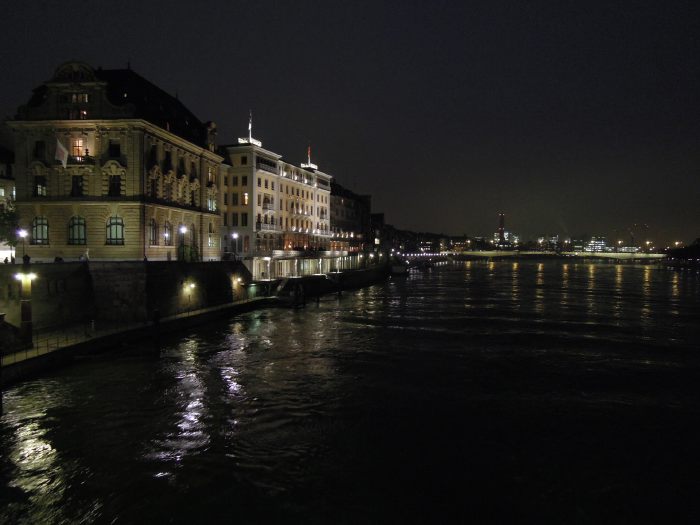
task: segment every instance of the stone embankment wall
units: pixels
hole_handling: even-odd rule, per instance
[[[32,283],[32,316],[35,331],[49,330],[72,324],[96,321],[125,325],[152,319],[156,310],[162,318],[191,310],[224,304],[249,297],[250,274],[242,263],[225,261],[198,263],[162,262],[90,262],[88,263],[60,263],[32,264],[29,270],[38,276]],[[14,279],[14,274],[23,271],[22,265],[0,265],[0,313],[6,313],[5,321],[15,326],[20,325],[20,282]]]

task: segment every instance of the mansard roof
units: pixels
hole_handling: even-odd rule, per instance
[[[208,125],[202,122],[175,97],[167,93],[129,68],[105,70],[100,68],[95,69],[81,62],[67,62],[57,68],[52,78],[34,90],[29,102],[18,109],[17,120],[61,120],[70,119],[70,110],[76,107],[87,110],[87,118],[104,120],[113,119],[136,118],[142,119],[171,132],[197,145],[206,146]],[[75,102],[69,99],[72,93],[88,93],[88,102]]]

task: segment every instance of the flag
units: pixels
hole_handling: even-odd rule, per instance
[[[249,124],[248,128],[249,132],[252,132],[252,110],[250,110],[249,117]]]
[[[68,156],[68,150],[63,145],[57,137],[55,159],[61,162],[63,167],[66,168],[67,164]]]
[[[310,144],[307,149],[307,153],[308,161],[309,165],[311,162],[311,149]]]

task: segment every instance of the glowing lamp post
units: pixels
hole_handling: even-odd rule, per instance
[[[31,341],[32,335],[32,328],[33,324],[32,319],[31,290],[33,280],[37,278],[36,274],[32,272],[22,272],[14,275],[15,279],[21,282],[20,301],[20,317],[21,321],[20,328],[20,334],[22,339],[27,342]]]
[[[191,310],[191,297],[192,293],[196,287],[195,283],[191,282],[185,284],[185,290],[188,295],[188,316]]]
[[[21,229],[17,231],[17,235],[22,239],[23,257],[24,260],[25,252],[25,240],[28,235],[27,231],[23,229]]]
[[[185,259],[185,235],[188,231],[186,226],[182,225],[181,225],[179,229],[180,237],[180,260],[184,261]]]
[[[238,259],[237,258],[238,246],[238,238],[239,236],[237,232],[235,232],[231,234],[232,242],[234,249],[234,260]]]

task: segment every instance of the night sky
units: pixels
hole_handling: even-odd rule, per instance
[[[680,240],[688,242],[700,236],[700,10],[695,2],[570,2],[460,2],[302,2],[206,2],[122,0],[73,4],[55,1],[14,2],[4,6],[0,31],[2,78],[0,85],[0,116],[10,116],[62,62],[75,59],[106,68],[124,68],[129,60],[133,70],[182,100],[201,120],[214,120],[219,126],[219,143],[229,143],[246,134],[249,108],[254,112],[254,136],[291,162],[303,162],[309,142],[318,167],[354,191],[372,194],[374,211],[385,211],[387,221],[402,229],[487,236],[496,230],[499,210],[507,213],[506,227],[528,238],[547,233],[576,236],[583,233],[620,238],[633,223],[649,224],[644,236],[659,244]]]

